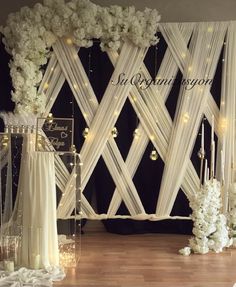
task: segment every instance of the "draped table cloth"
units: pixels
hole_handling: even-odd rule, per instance
[[[16,206],[16,212],[22,212],[22,236],[21,259],[20,265],[25,267],[37,269],[40,268],[45,268],[49,266],[59,266],[59,254],[57,228],[56,199],[55,168],[54,163],[54,154],[46,152],[35,152],[35,134],[23,134],[23,140],[22,157],[21,161],[18,190],[18,203]]]

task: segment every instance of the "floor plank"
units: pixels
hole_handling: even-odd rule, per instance
[[[178,254],[178,250],[187,245],[189,236],[183,235],[170,235],[156,234],[134,235],[117,235],[103,232],[105,233],[87,233],[82,236],[82,253],[80,261],[76,269],[67,270],[67,276],[63,281],[55,283],[54,286],[73,287],[177,287],[232,287],[236,280],[236,249],[230,248],[219,254],[212,253],[205,255],[193,255],[186,257]]]

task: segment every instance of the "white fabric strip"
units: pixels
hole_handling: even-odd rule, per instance
[[[131,214],[141,213],[145,213],[134,185],[130,177],[127,172],[120,174],[120,170],[126,170],[126,166],[123,161],[119,151],[110,135],[111,130],[114,125],[126,99],[129,87],[124,88],[118,88],[110,83],[109,84],[102,101],[91,124],[87,121],[91,121],[93,109],[96,109],[97,102],[93,92],[86,79],[81,79],[81,75],[78,77],[80,69],[76,68],[75,59],[77,55],[76,51],[74,50],[71,55],[67,54],[66,53],[69,48],[64,49],[65,57],[71,61],[69,66],[64,60],[61,64],[63,71],[65,74],[68,81],[88,124],[91,125],[89,136],[87,138],[81,151],[81,157],[84,163],[82,170],[82,190],[83,190],[95,166],[97,161],[106,145],[107,140],[109,137],[109,146],[113,142],[109,152],[112,158],[107,163],[105,155],[104,158],[107,164],[116,162],[116,164],[113,168],[111,173],[117,186],[119,186],[126,205]],[[137,71],[142,62],[144,55],[143,50],[134,47],[129,43],[125,43],[122,50],[120,59],[112,77],[118,77],[122,70],[131,75]],[[57,43],[54,48],[55,53],[58,54],[58,60],[62,59],[63,43],[60,51],[59,43]],[[85,94],[82,89],[82,96],[80,93],[80,97],[76,96],[77,91],[86,87]],[[88,101],[88,89],[90,89],[90,101]],[[73,64],[75,67],[77,73],[73,72]],[[90,138],[91,134],[95,138]],[[114,161],[114,157],[119,160]],[[76,74],[78,79],[74,78]],[[120,180],[122,174],[123,180]],[[90,166],[89,164],[89,160],[91,160]],[[104,115],[106,119],[104,122]]]
[[[227,33],[224,52],[223,61],[222,85],[219,123],[220,135],[218,139],[217,152],[217,173],[216,171],[217,178],[221,179],[223,185],[223,210],[225,214],[228,209],[228,195],[231,186],[236,180],[235,174],[236,162],[235,156],[236,152],[236,145],[235,147],[236,139],[236,85],[235,81],[236,69],[236,61],[235,57],[236,43],[236,22],[230,22]]]
[[[189,90],[185,89],[182,85],[175,115],[174,123],[168,149],[159,197],[158,200],[156,213],[160,216],[169,215],[171,211],[178,191],[183,179],[191,153],[193,146],[196,137],[207,100],[207,93],[204,91],[209,91],[209,86],[205,86]],[[199,23],[195,28],[191,41],[189,50],[191,55],[187,59],[187,64],[185,67],[183,76],[187,79],[203,79],[206,77],[213,78],[216,68],[221,50],[227,26],[226,24],[214,23]],[[172,42],[178,39],[170,39]]]

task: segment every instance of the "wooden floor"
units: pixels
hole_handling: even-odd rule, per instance
[[[82,254],[78,268],[67,271],[67,275],[64,281],[54,283],[54,286],[73,287],[174,287],[232,287],[236,281],[236,249],[229,249],[219,254],[212,253],[207,255],[193,255],[186,257],[178,254],[178,250],[187,245],[189,236],[177,235],[150,234],[146,235],[128,235],[124,236],[106,233],[87,233],[82,236]]]

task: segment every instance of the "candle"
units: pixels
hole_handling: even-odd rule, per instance
[[[213,143],[214,139],[214,115],[212,115],[212,119],[211,132],[211,143]]]
[[[223,150],[221,150],[221,170],[222,182],[224,182],[224,168],[225,164],[224,161],[224,157]]]
[[[207,180],[209,180],[209,168],[207,166]]]
[[[201,149],[203,153],[204,151],[204,125],[202,122],[202,127],[201,140]]]
[[[211,145],[211,177],[214,178],[215,161],[215,142],[213,141]]]
[[[207,168],[208,170],[207,163],[207,159],[205,159],[205,163],[204,174],[204,183],[206,183],[207,179]]]
[[[34,259],[34,269],[39,269],[40,267],[40,255],[39,254],[35,256]]]
[[[4,268],[5,266],[5,271],[10,272],[14,272],[14,261],[5,261],[4,264],[5,265]]]

